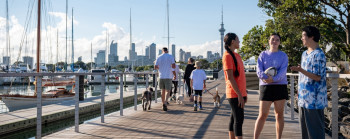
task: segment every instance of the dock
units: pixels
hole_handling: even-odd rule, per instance
[[[106,116],[103,124],[99,118],[79,125],[79,132],[75,132],[73,127],[42,137],[45,138],[75,138],[79,139],[94,138],[168,138],[228,138],[228,126],[231,110],[225,94],[225,80],[217,80],[215,81],[208,81],[207,87],[212,93],[217,86],[221,97],[221,108],[214,108],[211,95],[207,93],[203,93],[203,106],[204,110],[193,111],[193,103],[189,103],[187,96],[183,104],[177,104],[171,101],[167,111],[162,111],[162,105],[160,99],[158,99],[158,103],[152,103],[152,107],[150,111],[142,111],[140,104],[138,107],[136,112],[133,107],[124,109],[123,116],[119,116],[119,112],[112,113]],[[259,109],[259,95],[257,90],[248,90],[248,101],[245,107],[245,120],[243,126],[243,134],[244,138],[253,138],[254,128],[255,122],[257,118]],[[282,136],[282,138],[289,139],[297,139],[301,138],[301,133],[298,122],[298,119],[291,120],[289,113],[285,114],[285,124]],[[263,139],[268,139],[275,138],[275,120],[272,106],[260,138]],[[330,138],[327,134],[325,138],[329,139]]]

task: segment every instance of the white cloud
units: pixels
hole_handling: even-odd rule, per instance
[[[92,39],[82,38],[74,38],[75,56],[74,61],[77,61],[78,57],[82,56],[84,62],[91,62],[91,42],[92,44],[93,58],[96,57],[96,53],[100,50],[106,50],[106,32],[108,29],[109,39],[108,47],[112,40],[118,43],[118,50],[119,60],[124,60],[124,56],[128,56],[128,52],[130,48],[130,34],[117,25],[109,22],[104,22],[101,26],[106,29],[100,32],[102,33],[95,35]],[[52,12],[50,13],[58,22],[54,25],[43,25],[41,35],[42,35],[41,42],[41,61],[47,63],[56,63],[58,55],[58,61],[65,61],[66,50],[65,29],[66,31],[65,14],[66,13]],[[11,52],[11,63],[15,62],[15,60],[19,55],[20,42],[23,40],[22,35],[24,31],[24,26],[20,24],[15,16],[10,17],[10,26]],[[176,54],[177,60],[180,48],[187,52],[191,52],[192,56],[194,55],[198,56],[199,55],[206,57],[206,52],[211,51],[214,53],[220,51],[220,40],[212,41],[194,45],[184,45],[176,46]],[[22,56],[26,55],[33,56],[35,61],[36,55],[36,24],[32,25],[32,27],[28,29],[27,42],[22,45],[21,56],[20,60],[22,61]],[[156,40],[158,36],[152,36],[152,40],[144,40],[140,38],[133,37],[133,41],[136,45],[136,51],[139,55],[144,54],[145,48],[152,43],[156,43],[157,45],[157,55],[159,49],[166,46],[166,44],[157,44]],[[5,27],[6,19],[0,16],[0,38],[1,50],[0,54],[4,54],[6,41],[5,43],[6,30]],[[67,54],[68,63],[71,63],[71,39],[69,38],[67,43],[68,47]],[[71,17],[68,17],[68,25],[68,30],[71,30]],[[79,26],[79,21],[74,20],[74,26]],[[57,29],[58,31],[58,53],[57,50]],[[142,32],[140,36],[142,36]]]

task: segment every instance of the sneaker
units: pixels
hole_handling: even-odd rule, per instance
[[[199,109],[202,110],[203,110],[203,108],[200,104]]]
[[[197,106],[198,105],[194,104],[194,111],[197,111]]]
[[[169,102],[167,100],[166,104],[169,105]]]
[[[167,111],[167,107],[166,104],[163,104],[163,111]]]

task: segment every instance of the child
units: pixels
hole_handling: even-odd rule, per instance
[[[200,69],[201,64],[200,61],[196,61],[194,66],[196,69],[192,71],[191,76],[190,74],[191,83],[191,87],[194,91],[195,92],[194,97],[194,111],[197,111],[197,106],[198,94],[199,96],[199,109],[202,110],[203,110],[202,105],[202,92],[203,88],[206,88],[206,84],[205,83],[207,78],[205,73],[204,70]]]

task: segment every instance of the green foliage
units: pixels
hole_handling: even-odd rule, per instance
[[[200,59],[197,61],[200,61],[202,66],[199,68],[204,69],[208,69],[210,65],[208,61],[205,59]]]
[[[296,0],[259,0],[258,6],[262,8],[272,19],[267,20],[264,27],[258,26],[253,27],[243,38],[242,47],[239,51],[239,53],[244,61],[245,60],[253,56],[258,57],[260,53],[268,48],[268,41],[270,33],[278,32],[281,36],[281,43],[280,50],[285,52],[289,58],[289,66],[299,64],[301,60],[301,53],[307,49],[303,45],[301,39],[302,28],[310,25],[315,26],[320,29],[321,36],[319,44],[321,48],[325,51],[327,45],[333,45],[332,49],[327,54],[326,52],[327,59],[334,62],[343,58],[347,55],[350,55],[349,42],[349,36],[346,32],[350,27],[345,27],[350,25],[350,23],[344,24],[341,22],[340,17],[328,12],[330,11],[326,8],[329,8],[339,12],[339,8],[346,14],[348,15],[350,9],[349,4],[349,0],[341,1],[335,1],[329,2],[325,0],[316,1]],[[343,16],[343,18],[350,18],[349,16]]]
[[[210,68],[213,69],[222,69],[222,59],[218,59],[216,60],[211,63],[210,64]]]

